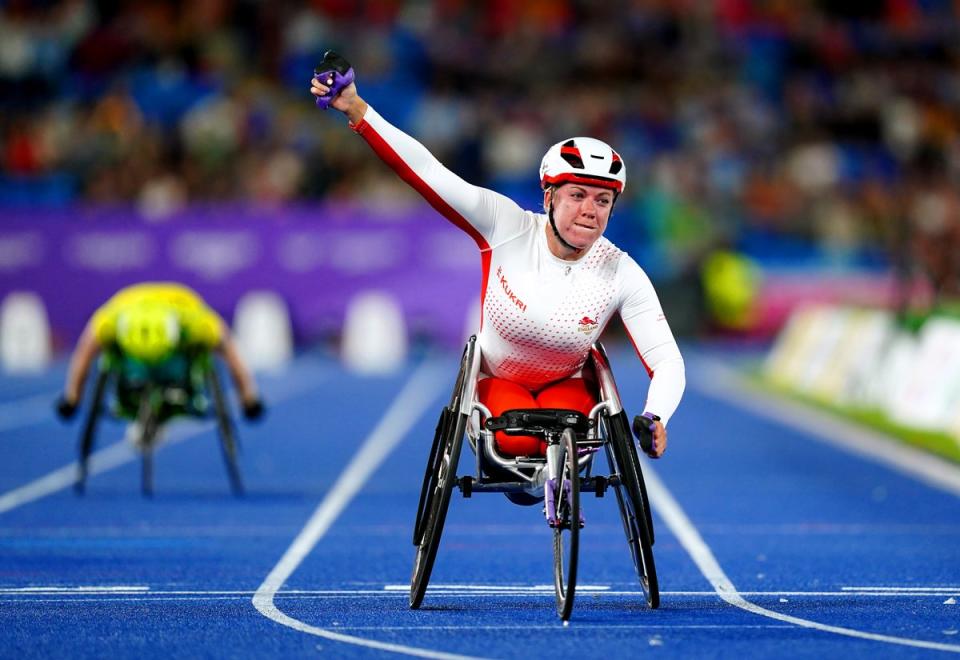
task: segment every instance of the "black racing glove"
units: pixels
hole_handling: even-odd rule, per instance
[[[332,50],[327,50],[322,61],[315,67],[314,71],[315,75],[321,75],[326,72],[334,71],[341,74],[346,74],[352,68],[351,65],[343,56]]]
[[[261,399],[257,398],[250,402],[243,404],[243,414],[246,420],[251,421],[259,420],[265,412],[265,407]]]
[[[642,450],[649,455],[652,451],[653,447],[653,435],[655,428],[654,421],[660,421],[659,416],[649,413],[635,416],[633,423],[633,431],[639,443]]]
[[[73,418],[76,413],[78,407],[78,403],[68,401],[64,395],[60,395],[55,402],[54,407],[58,417],[63,420],[69,420]]]

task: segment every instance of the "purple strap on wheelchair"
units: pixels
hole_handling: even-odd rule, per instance
[[[556,505],[554,494],[555,479],[547,479],[545,485],[544,494],[545,492],[545,515],[549,526],[554,528],[557,524]]]
[[[555,479],[547,479],[545,485],[544,491],[545,495],[545,514],[549,528],[557,527],[561,522],[558,517],[556,511],[556,502],[554,497],[556,481]],[[572,510],[572,485],[570,481],[565,479],[563,483],[563,489],[569,505]],[[585,522],[585,518],[581,509],[579,522],[582,527]]]
[[[572,487],[572,482],[568,479],[564,479],[564,488],[568,502],[568,504],[572,510],[573,506]],[[585,524],[585,520],[582,507],[579,512],[579,522],[581,527]]]
[[[346,87],[354,82],[355,76],[354,70],[351,66],[344,75],[335,70],[316,72],[314,78],[330,88],[327,94],[321,97],[316,97],[316,105],[322,109],[327,109],[337,95]],[[332,77],[332,84],[327,83]]]

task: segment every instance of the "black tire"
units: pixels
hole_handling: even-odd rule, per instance
[[[142,465],[142,473],[141,492],[144,497],[153,497],[153,463],[152,459],[153,451],[151,447],[143,447],[141,459]]]
[[[462,447],[467,420],[467,416],[460,413],[451,413],[452,418],[448,426],[448,433],[444,434],[434,474],[430,478],[433,485],[427,495],[427,506],[422,523],[421,538],[417,548],[411,580],[410,599],[409,604],[411,609],[418,609],[422,602],[430,577],[439,545],[452,492],[456,479],[456,472]]]
[[[553,537],[554,573],[557,613],[563,621],[569,620],[573,607],[576,585],[579,543],[580,517],[580,488],[577,450],[573,430],[568,428],[564,432],[561,439],[561,469],[553,493],[557,516]],[[565,493],[564,483],[570,483],[569,493]]]
[[[421,489],[414,529],[413,544],[418,547],[422,541],[424,525],[431,502],[431,498],[436,488],[436,480],[439,465],[442,455],[441,447],[449,432],[449,425],[454,416],[448,407],[444,407],[439,418],[427,463]]]
[[[237,460],[238,454],[238,444],[233,423],[217,370],[214,366],[210,365],[207,375],[207,381],[212,395],[222,453],[229,480],[232,493],[236,496],[244,495],[244,488]]]
[[[462,354],[457,378],[454,385],[449,404],[442,411],[437,424],[422,483],[416,518],[414,527],[413,544],[419,546],[422,539],[425,520],[432,503],[431,499],[436,490],[436,477],[442,452],[443,440],[450,433],[450,425],[456,421],[456,414],[460,407],[460,402],[465,378],[472,362],[476,337],[472,336],[468,342]]]
[[[154,408],[152,387],[147,387],[142,395],[137,421],[140,427],[141,437],[139,443],[142,454],[142,478],[141,487],[142,495],[146,497],[153,497],[153,455],[154,445],[159,427],[159,411]]]
[[[106,384],[109,378],[109,372],[103,368],[98,374],[90,408],[84,426],[80,441],[77,479],[74,485],[74,489],[77,494],[84,494],[85,484],[88,473],[88,461],[93,449],[97,424],[102,413]]]
[[[652,548],[653,540],[650,512],[645,497],[645,487],[642,480],[642,474],[626,415],[623,411],[616,416],[604,418],[607,429],[607,454],[612,473],[619,477],[614,489],[632,560],[648,605],[652,610],[659,607],[659,588]]]

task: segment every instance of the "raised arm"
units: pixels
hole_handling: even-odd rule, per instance
[[[346,115],[352,128],[368,142],[378,156],[446,218],[469,234],[482,249],[517,233],[525,222],[524,212],[511,200],[493,191],[470,184],[445,167],[422,144],[385,120],[359,96],[355,83],[350,82],[337,94],[335,85],[337,81],[331,72],[331,76],[319,75],[312,78],[311,91],[315,96]],[[333,84],[334,97],[330,101],[326,98],[331,89]]]

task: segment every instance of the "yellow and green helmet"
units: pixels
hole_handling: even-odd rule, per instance
[[[170,357],[179,345],[181,332],[180,324],[174,310],[170,306],[154,303],[139,303],[120,313],[117,319],[116,341],[121,350],[129,356],[146,363],[158,363]]]

